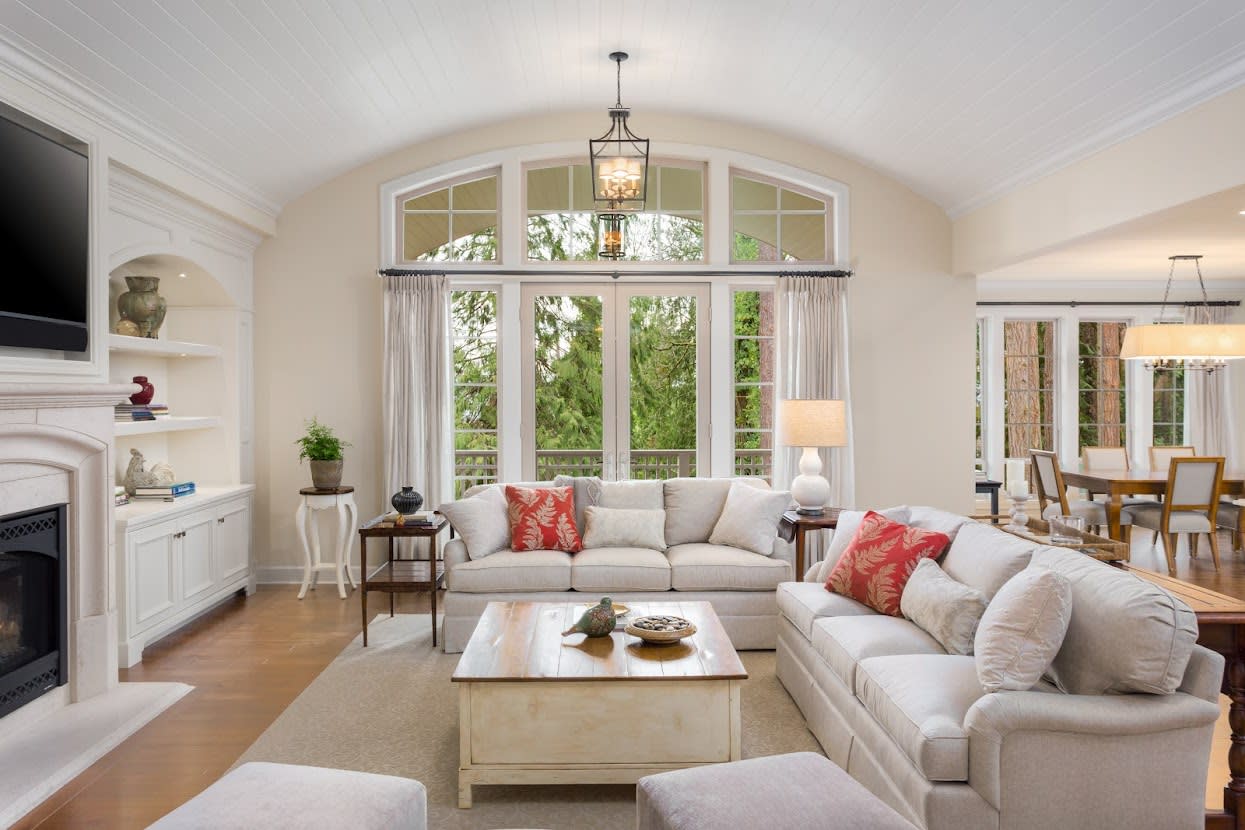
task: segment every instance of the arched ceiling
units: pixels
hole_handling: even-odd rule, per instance
[[[633,107],[633,126],[643,135],[645,112],[686,113],[759,125],[813,142],[886,171],[955,215],[1245,81],[1245,6],[1237,0],[1071,0],[1044,2],[1029,0],[774,0],[656,0],[606,3],[589,0],[285,0],[5,0],[0,3],[0,40],[72,79],[122,119],[166,139],[184,157],[214,169],[275,207],[364,161],[422,140],[510,117],[600,107],[602,133],[614,94],[614,66],[604,56],[616,48],[632,52],[622,77],[623,103]]]

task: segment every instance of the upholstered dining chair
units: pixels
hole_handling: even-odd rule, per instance
[[[1126,447],[1107,447],[1087,446],[1082,448],[1082,467],[1085,472],[1090,473],[1106,471],[1128,471],[1131,467]],[[1151,502],[1157,500],[1151,496],[1122,496],[1122,504],[1126,505]],[[1090,492],[1090,497],[1097,501],[1105,501],[1107,497]]]
[[[1106,504],[1091,500],[1069,500],[1057,454],[1053,452],[1031,449],[1030,454],[1042,518],[1048,521],[1052,516],[1067,515],[1078,516],[1084,519],[1087,525],[1093,526],[1100,533],[1108,525]],[[1123,541],[1129,542],[1132,518],[1126,511],[1122,510],[1120,519]]]
[[[1168,563],[1169,573],[1174,576],[1176,572],[1176,541],[1181,534],[1188,534],[1190,555],[1196,557],[1198,536],[1205,533],[1209,538],[1214,566],[1218,571],[1220,563],[1216,529],[1219,511],[1222,507],[1219,501],[1222,485],[1224,457],[1176,457],[1170,459],[1166,496],[1162,504],[1134,505],[1126,508],[1134,525],[1152,530],[1161,538]]]
[[[1245,500],[1236,501],[1228,497],[1222,497],[1218,507],[1216,522],[1218,528],[1232,531],[1233,553],[1245,552]]]
[[[1171,459],[1179,457],[1191,457],[1196,456],[1196,448],[1192,446],[1150,446],[1149,453],[1150,469],[1155,472],[1166,472]]]

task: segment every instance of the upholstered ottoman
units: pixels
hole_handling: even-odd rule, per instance
[[[848,775],[845,771],[821,755],[807,752],[749,759],[737,762],[685,769],[641,778],[637,786],[637,830],[731,830],[748,827],[766,827],[784,830],[914,830],[913,826]]]
[[[260,827],[270,830],[311,830],[315,828],[350,828],[354,830],[426,830],[426,790],[421,782],[405,778],[306,766],[251,762],[234,769],[194,798],[150,826],[159,830],[241,830]]]

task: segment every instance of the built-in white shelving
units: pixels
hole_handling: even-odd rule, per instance
[[[175,358],[210,358],[223,356],[222,348],[216,345],[109,334],[109,351],[116,353]]]
[[[159,417],[153,421],[116,422],[114,433],[118,436],[132,436],[215,428],[222,424],[222,419],[218,416],[201,416],[197,417],[183,416]]]

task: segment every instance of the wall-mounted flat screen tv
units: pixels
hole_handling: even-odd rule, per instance
[[[86,351],[88,343],[89,233],[89,169],[86,144],[0,103],[0,271],[5,272],[0,284],[0,346],[78,352]]]

